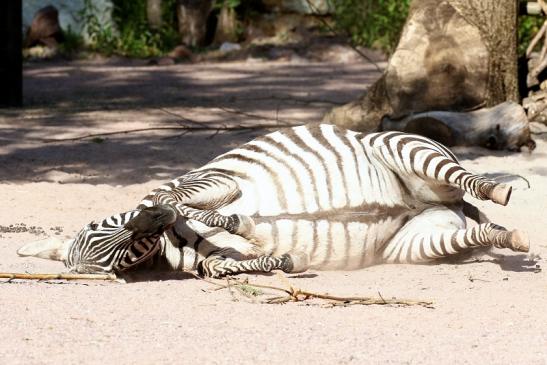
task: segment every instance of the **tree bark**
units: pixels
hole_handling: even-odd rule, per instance
[[[162,25],[162,0],[147,0],[147,18],[150,28],[155,29],[160,29]]]
[[[212,0],[177,0],[177,9],[178,27],[181,38],[183,44],[189,46],[202,46],[205,40],[207,25],[207,18],[211,10],[212,4]]]
[[[237,42],[237,22],[236,13],[233,8],[229,7],[224,4],[219,13],[217,26],[214,38],[214,43],[219,45],[225,42]]]
[[[417,113],[429,111],[450,111],[463,112],[496,105],[505,101],[519,102],[517,63],[517,26],[518,0],[414,0],[412,4],[396,50],[390,58],[386,69],[380,79],[358,100],[334,109],[325,116],[324,121],[340,125],[355,130],[368,132],[382,129],[381,122],[384,117],[396,121]]]

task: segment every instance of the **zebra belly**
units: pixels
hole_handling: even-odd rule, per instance
[[[277,255],[293,252],[304,252],[310,257],[310,268],[323,270],[336,269],[352,270],[362,268],[374,264],[376,260],[376,253],[382,250],[384,246],[389,240],[404,224],[409,219],[410,211],[403,214],[379,216],[362,213],[341,214],[318,218],[298,218],[284,217],[268,219],[254,217],[257,223],[255,232],[257,244],[268,254]]]

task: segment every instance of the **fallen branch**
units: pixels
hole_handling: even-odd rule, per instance
[[[278,119],[278,109],[276,112],[276,117],[275,119],[267,118],[261,115],[246,112],[235,109],[231,109],[224,107],[219,107],[219,109],[227,113],[228,113],[245,116],[247,117],[260,119],[265,120],[273,120],[277,122],[281,122],[287,124],[285,125],[290,125],[295,126],[294,122],[288,120]]]
[[[197,126],[201,126],[203,125],[199,122],[192,119],[190,119],[181,115],[177,113],[172,112],[164,108],[158,108],[158,110],[159,110],[166,114],[179,118],[184,122],[185,122],[196,125]],[[180,125],[182,125],[180,120],[175,121]]]
[[[271,100],[297,104],[306,104],[304,105],[319,104],[342,105],[346,103],[329,100],[323,99],[301,99],[290,96],[283,96],[269,95],[267,96],[245,97],[234,97],[231,101],[263,101],[261,100],[273,101]]]
[[[528,57],[529,58],[532,52],[541,38],[542,38],[545,33],[547,29],[547,21],[545,21],[542,26],[538,32],[533,38],[528,47],[526,51],[526,57]]]
[[[85,274],[63,273],[56,274],[24,273],[0,273],[0,278],[8,279],[10,281],[15,279],[32,280],[94,280],[113,281],[117,281],[118,279],[115,274]]]
[[[156,127],[142,128],[110,132],[96,133],[86,134],[81,136],[68,138],[48,139],[43,139],[42,143],[52,143],[82,140],[92,138],[124,134],[144,132],[150,131],[171,130],[198,131],[223,131],[230,131],[253,130],[272,128],[291,128],[299,124],[277,124],[275,125],[257,125],[243,126],[243,125],[219,127],[210,126],[194,127],[184,126],[162,127]]]
[[[302,302],[311,299],[322,299],[328,301],[327,305],[336,306],[359,305],[384,305],[407,306],[420,306],[428,308],[433,308],[433,303],[429,301],[425,301],[404,299],[386,299],[379,295],[379,298],[367,297],[345,297],[332,295],[325,293],[317,293],[301,289],[293,286],[289,284],[289,289],[279,287],[254,283],[243,281],[233,278],[227,278],[227,284],[207,278],[203,278],[196,275],[194,277],[219,287],[214,290],[229,289],[232,296],[233,296],[232,288],[242,289],[247,293],[251,287],[257,293],[264,294],[257,288],[272,290],[283,293],[286,295],[269,297],[258,303],[271,304],[278,304],[290,302]],[[288,282],[284,277],[284,281]]]

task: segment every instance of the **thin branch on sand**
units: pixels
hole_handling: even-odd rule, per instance
[[[244,292],[248,293],[250,288],[260,295],[264,294],[258,289],[266,289],[284,293],[284,295],[270,297],[258,303],[271,304],[278,304],[290,302],[302,302],[311,299],[321,299],[327,301],[326,305],[333,306],[366,305],[416,306],[420,306],[428,308],[433,308],[433,303],[429,301],[402,299],[384,299],[381,295],[377,298],[371,297],[359,297],[357,296],[347,297],[332,295],[325,293],[318,293],[301,289],[289,284],[289,288],[285,288],[248,282],[233,278],[226,278],[228,285],[219,280],[199,277],[197,275],[194,277],[219,287],[214,290],[228,289],[233,297],[234,292],[230,289],[235,288],[243,288]],[[283,281],[288,282],[285,277]]]
[[[242,131],[257,130],[273,128],[279,129],[284,128],[293,128],[300,123],[287,120],[279,120],[276,114],[276,120],[262,116],[233,109],[224,108],[218,108],[225,112],[253,118],[257,118],[261,120],[274,121],[276,124],[240,125],[234,125],[230,126],[226,125],[218,126],[205,125],[197,121],[185,117],[177,113],[172,112],[162,108],[158,109],[167,114],[181,119],[175,121],[179,126],[167,126],[140,128],[108,132],[102,132],[86,134],[77,137],[48,139],[43,139],[42,142],[47,143],[53,143],[73,141],[109,136],[152,131],[183,130],[183,134],[193,131],[215,131],[213,137],[222,131]],[[182,123],[189,123],[194,125],[192,126],[186,125]]]
[[[291,128],[299,124],[276,124],[274,125],[242,125],[218,127],[212,126],[208,126],[192,127],[188,126],[156,127],[142,128],[109,132],[87,134],[76,137],[52,139],[47,139],[41,140],[45,143],[54,143],[72,141],[77,141],[86,139],[125,134],[151,131],[172,130],[197,131],[216,131],[217,133],[220,131],[231,131],[254,130],[273,128],[281,129],[282,128]]]
[[[15,279],[32,280],[96,280],[111,281],[115,281],[119,280],[115,274],[86,274],[64,273],[51,274],[49,273],[0,273],[0,278],[7,279],[10,281]]]

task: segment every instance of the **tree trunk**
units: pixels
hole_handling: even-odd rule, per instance
[[[381,129],[381,120],[386,117],[393,121],[401,120],[407,116],[428,111],[450,111],[463,112],[496,105],[505,101],[519,102],[517,64],[517,26],[518,0],[414,0],[410,7],[409,14],[396,50],[390,58],[386,69],[380,79],[358,100],[334,109],[325,116],[324,121],[360,131],[373,131]]]
[[[162,25],[162,0],[147,0],[147,18],[150,28],[155,29],[160,29]]]
[[[177,0],[177,9],[178,27],[181,38],[183,44],[189,46],[202,46],[205,40],[207,25],[207,18],[211,10],[212,4],[212,0]]]
[[[237,42],[238,39],[237,34],[237,21],[235,9],[224,4],[219,13],[217,26],[214,38],[214,43],[219,45],[225,42]]]

